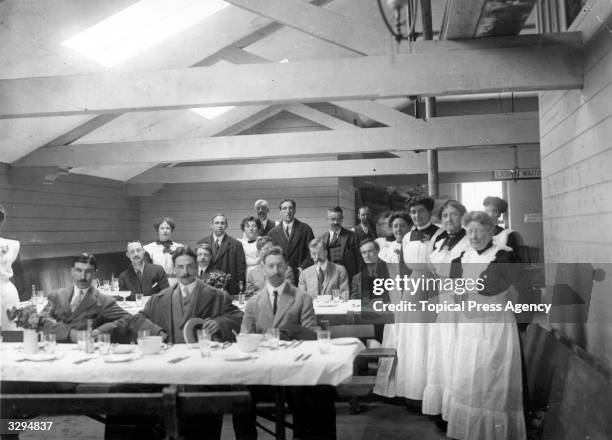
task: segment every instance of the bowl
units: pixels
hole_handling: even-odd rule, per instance
[[[320,295],[318,296],[318,300],[322,303],[328,303],[332,301],[332,295],[326,294],[322,295]]]
[[[241,333],[236,336],[237,343],[239,348],[244,352],[253,352],[257,350],[259,345],[263,338],[263,335],[259,334],[243,334]]]
[[[160,352],[162,348],[162,336],[147,336],[143,338],[140,338],[138,341],[139,350],[144,354],[155,354]]]
[[[127,354],[132,352],[133,350],[133,346],[129,345],[115,345],[111,347],[112,352],[116,354]]]

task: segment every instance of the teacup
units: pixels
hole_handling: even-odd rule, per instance
[[[332,301],[332,295],[326,294],[322,295],[319,295],[318,297],[318,301],[322,303],[328,303]]]
[[[139,339],[138,342],[139,350],[144,354],[154,354],[159,353],[162,348],[162,336],[147,336]]]
[[[236,336],[237,344],[240,349],[244,352],[253,352],[257,350],[259,345],[263,338],[263,335],[251,333],[252,334],[241,333]]]

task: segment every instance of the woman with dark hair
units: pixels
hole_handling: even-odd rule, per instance
[[[454,353],[454,362],[448,411],[448,426],[447,437],[463,440],[485,439],[489,440],[504,439],[522,440],[526,438],[522,399],[521,361],[518,331],[513,312],[505,310],[508,290],[516,278],[513,267],[513,256],[508,247],[494,243],[494,221],[486,212],[472,211],[464,215],[463,222],[470,244],[469,248],[453,261],[450,278],[479,281],[474,288],[455,289],[455,300],[466,308],[459,315]],[[469,302],[474,302],[476,306],[468,307]]]
[[[174,266],[172,261],[172,257],[176,249],[183,246],[182,244],[174,242],[170,239],[175,228],[175,224],[173,219],[168,217],[159,217],[154,223],[153,227],[158,236],[157,240],[148,244],[143,247],[148,254],[152,262],[163,267],[167,274],[171,277],[174,275]]]
[[[426,382],[427,362],[427,347],[430,325],[429,321],[433,319],[429,314],[414,311],[395,318],[397,323],[393,326],[395,345],[397,352],[397,363],[386,389],[378,388],[379,393],[388,397],[400,396],[409,399],[408,406],[411,410],[419,410]],[[403,236],[400,257],[404,262],[410,277],[415,283],[419,283],[419,287],[400,292],[400,299],[417,305],[420,311],[420,301],[429,301],[431,294],[423,284],[428,279],[433,277],[427,264],[433,238],[439,228],[431,223],[431,216],[435,201],[431,198],[419,196],[409,200],[406,205],[411,219],[414,225],[410,231]]]
[[[494,221],[494,241],[502,246],[508,246],[515,254],[518,259],[518,248],[522,243],[521,237],[514,231],[508,228],[502,228],[499,224],[500,218],[507,212],[508,204],[505,200],[495,196],[488,196],[483,201],[484,210]]]
[[[257,240],[260,234],[257,224],[257,220],[254,216],[250,216],[243,219],[240,225],[240,227],[243,232],[243,238],[240,240],[245,254],[246,266],[246,275],[259,264],[259,254],[257,248]]]
[[[10,280],[13,275],[12,265],[17,257],[20,247],[20,243],[15,240],[5,239],[0,237],[0,309],[1,317],[0,322],[2,330],[12,330],[16,329],[16,325],[9,320],[6,311],[19,305],[20,300],[17,290],[14,285]],[[2,229],[6,216],[4,207],[0,204],[0,232]]]
[[[440,415],[442,419],[447,420],[448,403],[450,398],[450,382],[452,378],[454,345],[456,337],[456,328],[457,312],[449,311],[441,311],[437,316],[435,325],[430,328],[428,344],[428,362],[426,385],[423,396],[423,414]],[[438,213],[438,217],[441,221],[443,230],[440,234],[436,235],[433,241],[433,249],[429,256],[430,267],[435,276],[439,279],[442,287],[446,285],[450,272],[451,261],[460,256],[469,246],[469,240],[461,221],[466,212],[465,206],[455,200],[448,200],[441,207]],[[454,291],[441,288],[438,299],[440,304],[454,304],[452,296]]]

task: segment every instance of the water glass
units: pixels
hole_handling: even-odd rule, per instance
[[[77,331],[77,348],[82,351],[86,351],[86,349],[88,333],[86,330],[81,330]]]
[[[280,340],[280,333],[278,328],[271,328],[266,331],[266,340],[268,341],[268,345],[271,350],[274,350],[279,348]]]
[[[208,330],[205,329],[201,329],[197,331],[198,346],[200,350],[201,357],[211,357],[211,336]]]
[[[340,300],[340,290],[338,289],[334,289],[333,288],[332,293],[333,302],[337,304]]]
[[[113,278],[112,283],[111,290],[116,292],[119,291],[119,279],[117,278]]]
[[[111,343],[110,334],[102,333],[98,335],[99,351],[100,355],[105,355],[109,354],[111,346]]]
[[[106,290],[110,290],[110,280],[104,280],[103,283],[103,289]]]
[[[319,329],[317,332],[317,338],[319,350],[321,354],[326,354],[330,353],[331,349],[331,332],[328,330],[323,330]]]
[[[138,308],[142,308],[144,305],[144,295],[141,293],[137,293],[136,292],[135,297],[136,304]]]
[[[56,340],[56,334],[55,334],[49,333],[51,334],[45,334],[44,336],[43,343],[44,351],[51,354],[55,352],[56,346],[57,345]]]
[[[150,336],[150,331],[147,329],[143,330],[139,330],[138,332],[137,341],[139,341],[149,336]]]

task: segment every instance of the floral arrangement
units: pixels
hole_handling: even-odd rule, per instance
[[[6,311],[9,320],[14,321],[18,328],[29,329],[38,331],[42,331],[45,325],[52,325],[56,323],[56,321],[50,317],[46,309],[39,313],[37,311],[36,305],[31,304],[20,308],[14,307]]]
[[[231,275],[223,272],[214,271],[207,274],[203,281],[208,284],[216,288],[221,289],[225,289],[225,288],[231,277]]]

